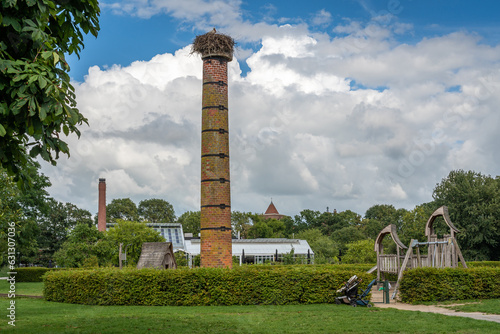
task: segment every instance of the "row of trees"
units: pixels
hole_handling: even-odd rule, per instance
[[[164,242],[165,240],[159,233],[141,222],[126,221],[118,219],[115,226],[105,233],[98,231],[96,227],[83,224],[77,224],[59,250],[54,255],[55,262],[60,266],[65,267],[85,267],[108,266],[116,266],[119,262],[119,243],[123,245],[123,252],[127,254],[127,262],[124,264],[135,265],[140,257],[143,242]]]
[[[40,164],[30,161],[24,172],[30,179],[33,186],[20,190],[13,178],[4,170],[0,170],[0,261],[5,261],[7,246],[6,238],[7,226],[10,222],[15,222],[16,228],[16,251],[18,256],[17,263],[32,263],[48,265],[53,261],[52,256],[61,246],[68,236],[69,231],[79,224],[93,225],[91,212],[79,208],[73,204],[59,202],[48,196],[47,188],[51,185],[49,179],[44,175],[39,173]]]
[[[239,235],[243,238],[297,238],[307,240],[314,252],[317,263],[354,262],[374,262],[373,243],[380,230],[389,224],[396,224],[401,241],[408,245],[411,239],[425,240],[424,231],[425,223],[434,210],[442,205],[447,205],[453,222],[460,231],[457,237],[466,260],[500,260],[500,252],[496,251],[500,241],[500,180],[474,171],[453,171],[435,187],[432,202],[419,205],[412,210],[396,209],[393,205],[385,204],[374,205],[367,210],[364,217],[350,210],[339,212],[323,212],[306,209],[293,216],[287,216],[280,220],[265,220],[257,213],[232,211],[233,237]],[[0,173],[0,238],[4,240],[0,242],[1,262],[5,260],[7,223],[16,221],[16,249],[18,253],[18,263],[48,265],[83,266],[83,258],[95,257],[100,265],[109,264],[118,265],[118,243],[127,244],[130,262],[139,257],[141,242],[164,240],[161,236],[146,226],[143,222],[164,223],[181,222],[184,232],[197,236],[200,231],[200,211],[188,211],[176,217],[174,209],[168,201],[161,199],[147,199],[136,204],[128,198],[112,200],[107,206],[107,218],[109,222],[116,222],[117,226],[104,234],[97,232],[95,220],[89,211],[81,209],[73,204],[59,202],[48,196],[47,189],[50,185],[49,179],[38,171],[38,163],[31,163],[28,172],[34,186],[22,192],[5,171]],[[441,235],[447,232],[445,222],[438,220],[435,224],[436,229]],[[388,240],[386,245],[390,248],[394,245]]]
[[[106,216],[107,222],[116,222],[117,220],[138,221],[147,221],[153,223],[174,223],[176,220],[175,212],[173,206],[165,200],[161,199],[149,199],[140,201],[138,206],[129,198],[124,198],[122,199],[113,199],[111,203],[106,206]]]
[[[372,245],[380,230],[389,224],[395,224],[401,241],[408,246],[411,239],[425,240],[425,225],[431,214],[442,205],[448,206],[451,220],[460,231],[457,237],[463,254],[466,260],[500,260],[500,253],[497,249],[500,245],[500,176],[495,178],[472,171],[457,170],[452,172],[435,187],[432,196],[434,201],[418,205],[413,210],[397,209],[391,204],[374,205],[367,210],[364,217],[349,210],[337,213],[303,210],[298,215],[286,217],[280,220],[264,220],[257,214],[237,212],[232,213],[233,234],[239,233],[243,238],[273,238],[282,237],[307,239],[315,253],[317,260],[329,262],[336,261],[338,256],[344,262],[360,261],[352,254],[360,254],[362,249],[370,249],[367,245]],[[179,221],[183,223],[184,229],[194,233],[199,233],[199,227],[193,223],[200,212],[188,212],[179,217]],[[443,219],[438,219],[433,225],[439,236],[449,232]],[[389,240],[388,247],[394,246]]]
[[[80,266],[84,264],[83,259],[96,256],[100,265],[118,263],[118,243],[129,245],[128,250],[134,260],[139,257],[142,242],[164,241],[163,237],[142,223],[143,221],[158,222],[175,222],[175,214],[172,205],[165,200],[153,199],[141,201],[138,208],[130,199],[114,200],[108,206],[108,219],[118,225],[106,234],[97,231],[96,222],[89,211],[82,209],[71,203],[62,203],[48,196],[47,188],[51,186],[49,178],[39,172],[40,164],[30,161],[26,173],[30,179],[32,186],[21,190],[13,178],[4,170],[0,172],[0,263],[5,263],[7,252],[7,227],[10,222],[16,222],[16,241],[17,263],[50,266],[55,264],[67,266]]]
[[[370,207],[363,216],[350,210],[332,213],[304,209],[298,215],[284,217],[280,220],[273,219],[265,220],[257,213],[232,211],[233,238],[239,235],[243,238],[298,238],[307,240],[316,254],[316,262],[345,262],[360,261],[361,256],[371,260],[376,253],[361,255],[361,250],[373,249],[373,243],[379,232],[389,224],[395,224],[402,242],[408,246],[411,239],[425,240],[425,224],[432,213],[442,205],[448,206],[451,219],[460,231],[458,240],[465,258],[469,260],[500,260],[500,253],[496,250],[500,242],[500,178],[494,178],[472,171],[454,170],[436,186],[433,193],[433,202],[417,205],[413,210],[397,209],[391,204],[380,204]],[[179,216],[176,221],[182,223],[184,231],[197,236],[200,230],[200,211],[188,211]],[[113,207],[110,219],[124,217],[126,212],[143,212],[135,209],[135,204],[129,199],[114,200],[108,207]],[[165,213],[159,220],[165,222],[175,222],[175,215],[167,203],[162,203],[163,209],[157,211]],[[440,237],[449,231],[443,219],[439,219],[433,224]],[[128,208],[115,204],[128,202]],[[386,242],[388,247],[394,247],[389,238]],[[116,211],[118,207],[124,209],[122,214]],[[140,202],[139,208],[144,205]]]

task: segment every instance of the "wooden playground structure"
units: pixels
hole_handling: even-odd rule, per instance
[[[395,298],[403,273],[406,269],[422,267],[429,267],[442,268],[449,267],[454,268],[458,266],[458,259],[466,269],[467,267],[459,247],[455,235],[460,232],[452,223],[446,206],[442,206],[435,211],[430,217],[426,224],[425,231],[425,236],[427,236],[427,243],[412,239],[408,248],[400,240],[396,231],[396,225],[392,224],[385,227],[378,235],[375,242],[375,251],[377,254],[377,281],[385,280],[385,273],[396,274],[398,278],[393,292],[392,299]],[[443,238],[439,239],[436,234],[434,228],[434,223],[436,218],[442,216],[450,230],[449,234],[443,235]],[[384,254],[383,239],[388,234],[390,234],[397,247],[396,254]],[[427,246],[428,250],[426,255],[420,253],[420,246]],[[401,252],[406,248],[406,255],[402,257]]]

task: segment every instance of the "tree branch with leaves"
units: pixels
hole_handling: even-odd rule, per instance
[[[75,133],[79,138],[80,134],[78,126],[88,122],[76,107],[75,93],[68,74],[70,68],[65,59],[65,54],[79,54],[83,47],[83,35],[89,33],[97,37],[99,26],[98,18],[100,11],[97,0],[76,1],[62,0],[57,1],[41,0],[2,0],[0,18],[0,164],[21,185],[29,183],[29,176],[23,171],[30,157],[34,158],[40,156],[45,160],[55,165],[60,153],[69,154],[68,144],[60,137],[61,132],[66,136]]]

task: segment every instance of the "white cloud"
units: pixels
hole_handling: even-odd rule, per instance
[[[350,209],[362,214],[374,203],[387,203],[406,208],[431,200],[432,187],[452,169],[464,168],[499,175],[500,153],[498,146],[500,122],[497,111],[500,83],[500,48],[481,44],[477,37],[462,32],[422,40],[414,45],[398,44],[393,37],[410,26],[380,25],[376,19],[365,26],[354,21],[335,28],[336,36],[309,32],[305,24],[279,26],[262,23],[254,24],[244,21],[239,13],[240,1],[199,3],[199,7],[188,8],[184,1],[128,2],[124,5],[112,5],[115,10],[145,16],[163,11],[182,19],[204,18],[203,24],[212,24],[217,12],[228,15],[228,30],[249,40],[262,40],[257,51],[246,49],[244,57],[250,69],[246,76],[242,76],[237,58],[230,65],[229,72],[232,206],[234,210],[259,212],[264,210],[271,196],[281,212],[293,215],[306,208],[324,210],[327,206],[341,210]],[[82,139],[69,138],[72,158],[61,161],[56,169],[43,168],[54,184],[51,192],[57,199],[70,201],[95,212],[97,208],[97,178],[106,177],[108,181],[108,202],[113,198],[131,197],[137,202],[142,199],[160,197],[172,202],[178,214],[199,208],[201,89],[202,64],[198,56],[191,56],[188,45],[173,54],[166,53],[125,67],[115,66],[105,70],[93,66],[83,83],[75,84],[79,108],[89,118],[90,128],[82,127]]]
[[[311,23],[315,26],[328,26],[332,21],[332,17],[331,13],[323,9],[322,9],[316,13],[313,17]]]
[[[239,7],[242,2],[237,0],[225,1],[214,1],[192,0],[188,1],[166,0],[149,1],[141,0],[127,0],[113,3],[104,3],[102,8],[111,8],[117,14],[127,14],[137,16],[146,19],[161,13],[167,13],[178,19],[192,21],[198,20],[208,15],[224,17],[228,19],[234,19],[239,17]]]

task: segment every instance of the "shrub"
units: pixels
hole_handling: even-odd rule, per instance
[[[314,263],[319,264],[338,263],[339,248],[336,242],[335,242],[329,237],[323,234],[319,228],[312,228],[299,232],[294,236],[298,239],[304,239],[307,241],[314,253]]]
[[[374,241],[369,239],[361,240],[357,241],[347,244],[347,249],[346,253],[342,258],[342,263],[376,263],[377,259],[376,258],[376,254],[374,251]]]
[[[431,268],[418,268],[409,270],[404,272],[400,288],[400,297],[403,302],[441,301],[450,300],[473,299],[485,299],[500,298],[500,268],[478,267],[469,269],[457,268],[447,268],[443,269]]]
[[[123,270],[105,269],[50,272],[44,278],[44,297],[49,301],[96,305],[172,305],[176,306],[213,305],[250,305],[271,304],[275,305],[294,304],[333,303],[337,289],[354,274],[363,279],[365,287],[373,277],[362,271],[333,270],[333,266],[278,266],[264,265],[262,266],[245,266],[232,269],[205,268],[167,270],[143,269],[127,269]]]
[[[47,271],[56,270],[59,268],[34,267],[23,267],[21,268],[17,268],[16,271],[17,272],[16,277],[16,282],[41,282],[43,281],[42,277]]]
[[[94,255],[92,255],[89,257],[84,259],[82,264],[82,268],[98,268],[99,266],[98,257]]]
[[[187,267],[188,265],[188,261],[186,257],[187,256],[185,252],[181,251],[178,251],[174,253],[175,260],[178,268],[181,267]]]
[[[468,261],[470,262],[466,262],[466,263],[469,268],[482,267],[489,267],[500,268],[500,261]],[[461,266],[461,263],[459,263],[459,266]]]

